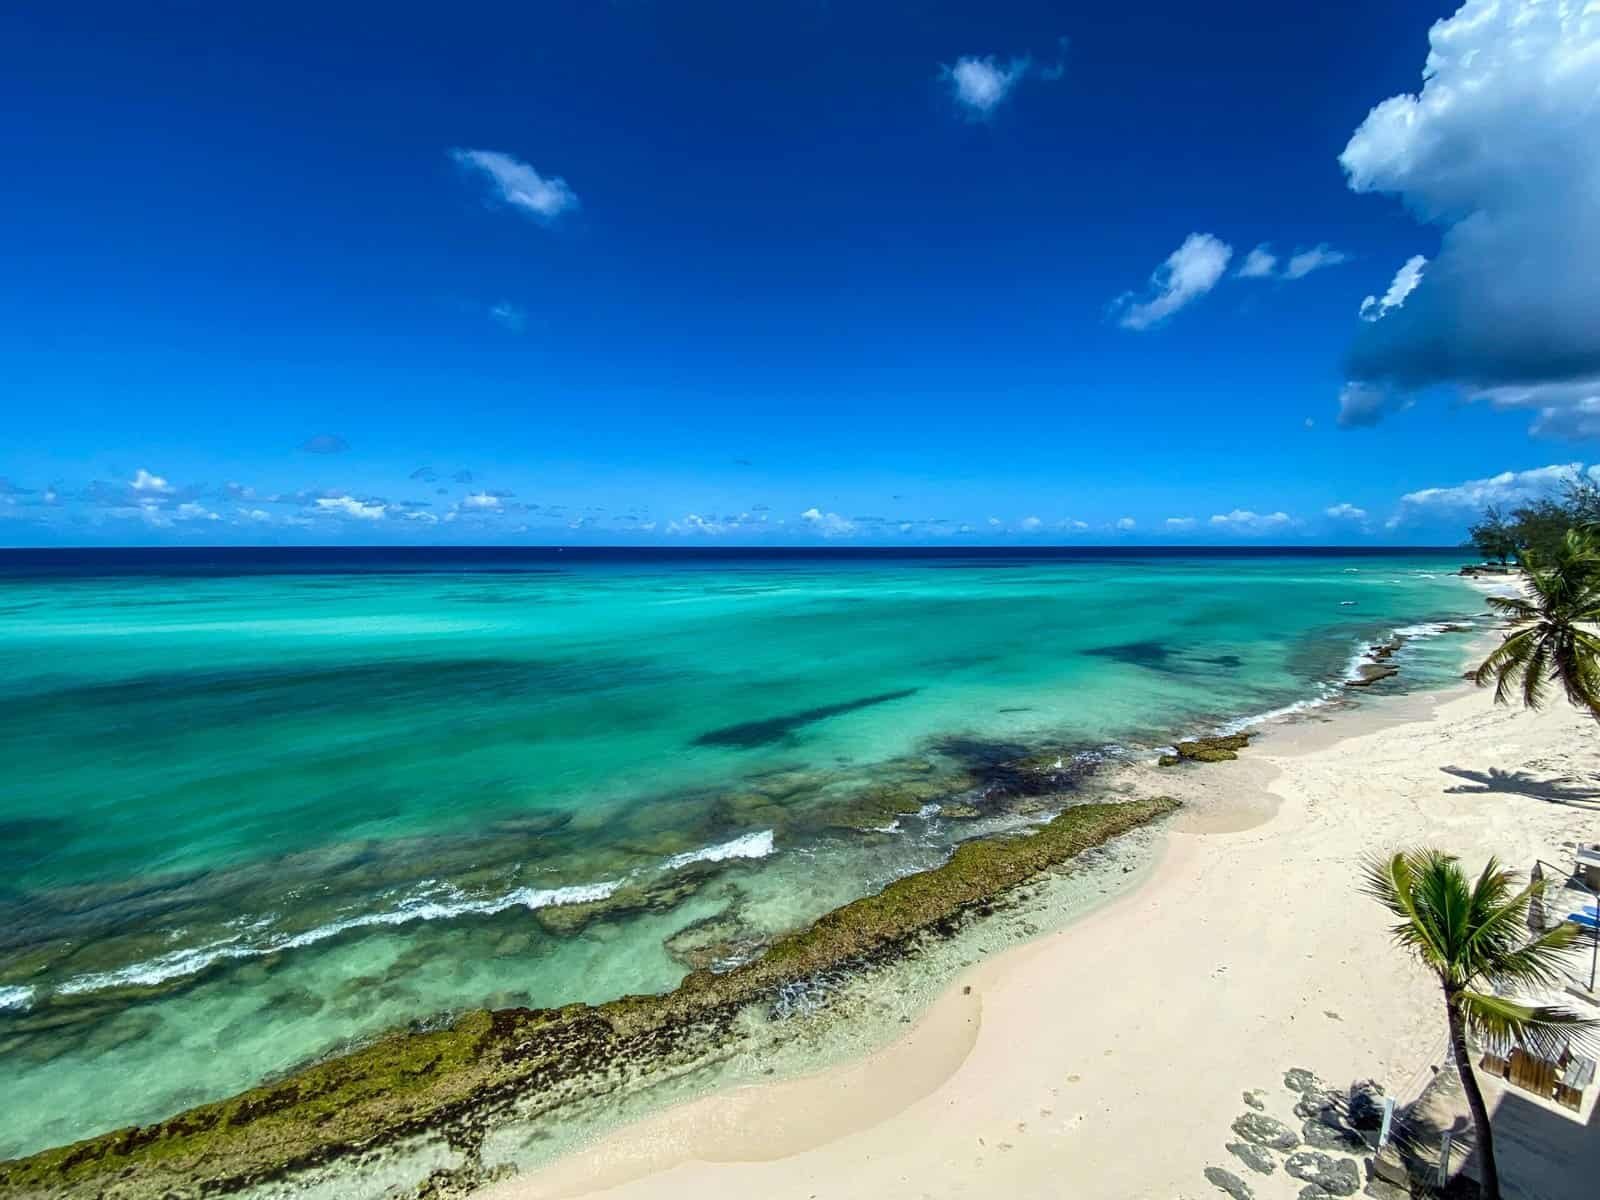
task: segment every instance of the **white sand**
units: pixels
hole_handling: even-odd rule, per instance
[[[1525,871],[1534,856],[1568,863],[1572,841],[1600,837],[1600,801],[1570,794],[1594,789],[1600,727],[1563,705],[1538,713],[1493,707],[1487,694],[1466,687],[1432,696],[1377,701],[1325,721],[1278,728],[1237,763],[1134,775],[1130,789],[1177,791],[1190,805],[1173,826],[1163,861],[1145,885],[1066,929],[974,967],[900,1040],[865,1059],[805,1078],[723,1092],[668,1110],[492,1191],[495,1200],[749,1197],[833,1200],[844,1197],[1217,1197],[1200,1172],[1212,1164],[1246,1175],[1258,1198],[1294,1197],[1304,1185],[1283,1175],[1250,1175],[1224,1150],[1245,1089],[1266,1089],[1273,1115],[1290,1118],[1282,1072],[1301,1065],[1337,1086],[1371,1076],[1409,1099],[1444,1044],[1437,988],[1387,941],[1385,913],[1356,890],[1357,867],[1367,852],[1427,842],[1455,851],[1475,867],[1491,853]],[[1447,770],[1511,774],[1490,787]]]

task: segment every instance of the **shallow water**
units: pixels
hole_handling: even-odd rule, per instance
[[[1042,749],[1060,788],[1099,753],[1143,747],[1326,695],[1363,644],[1411,626],[1397,686],[1431,686],[1460,670],[1439,624],[1473,618],[1482,601],[1449,572],[1454,555],[1019,554],[681,558],[539,554],[40,559],[0,555],[0,734],[12,757],[0,804],[0,1063],[30,1103],[0,1111],[0,1156],[23,1153],[219,1097],[382,1029],[468,1006],[590,1001],[671,987],[691,966],[733,962],[771,936],[944,856],[955,839],[1039,817],[1039,802],[1002,765]]]

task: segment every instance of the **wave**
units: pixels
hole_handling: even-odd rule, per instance
[[[418,885],[422,890],[399,901],[393,909],[352,915],[294,934],[271,935],[257,940],[246,935],[271,925],[271,917],[235,919],[245,931],[200,946],[181,949],[109,971],[87,973],[67,979],[54,989],[61,995],[78,995],[116,987],[151,986],[198,973],[222,961],[258,957],[313,945],[353,929],[403,925],[419,921],[447,920],[470,915],[493,915],[519,906],[530,910],[600,901],[610,898],[625,882],[620,879],[551,888],[519,887],[497,897],[469,899],[452,887],[430,880]],[[694,863],[765,858],[775,852],[775,833],[771,829],[746,834],[726,842],[671,856],[660,863],[659,870],[675,870]],[[0,989],[0,1008],[32,1002],[32,989]],[[26,994],[10,999],[13,991]]]
[[[0,1011],[19,1010],[24,1012],[31,1008],[34,991],[33,987],[23,986],[0,986]]]
[[[662,870],[674,870],[698,862],[718,862],[733,859],[760,859],[771,855],[775,850],[774,833],[771,829],[743,835],[727,842],[671,856],[662,865]]]
[[[450,898],[440,900],[427,894],[405,898],[394,909],[350,916],[291,935],[280,935],[249,943],[240,934],[201,946],[175,951],[119,969],[76,976],[58,985],[55,991],[71,996],[115,987],[152,986],[201,971],[223,960],[256,957],[312,945],[354,928],[401,925],[417,921],[446,920],[470,914],[491,915],[519,906],[532,910],[608,899],[621,885],[620,879],[589,884],[543,889],[517,888],[499,897],[484,899],[464,899],[452,889],[443,889]]]

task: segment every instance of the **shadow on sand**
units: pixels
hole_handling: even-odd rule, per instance
[[[1600,788],[1569,776],[1539,779],[1525,771],[1510,772],[1493,768],[1486,771],[1476,771],[1449,766],[1442,768],[1445,773],[1477,786],[1456,785],[1445,789],[1447,794],[1505,794],[1526,796],[1554,803],[1566,804],[1586,808],[1600,809]]]

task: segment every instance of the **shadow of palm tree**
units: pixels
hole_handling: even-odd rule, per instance
[[[1442,769],[1445,773],[1467,781],[1478,786],[1457,785],[1444,789],[1449,794],[1501,794],[1522,795],[1550,802],[1600,809],[1600,787],[1590,786],[1569,776],[1549,779],[1539,779],[1524,771],[1511,772],[1493,768],[1485,772],[1447,766]]]

